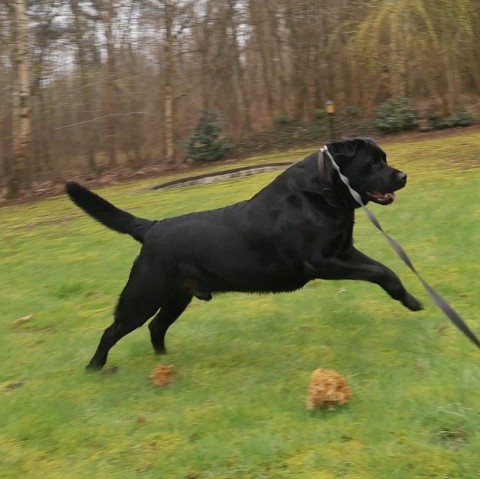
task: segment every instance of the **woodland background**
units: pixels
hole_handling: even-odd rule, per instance
[[[221,120],[222,135],[228,135],[234,155],[273,146],[283,130],[290,128],[290,139],[324,141],[318,132],[327,131],[323,110],[327,98],[335,101],[339,128],[349,131],[368,132],[377,107],[387,100],[398,97],[408,98],[418,115],[420,125],[429,118],[451,117],[458,111],[478,112],[480,91],[480,1],[474,0],[48,0],[1,0],[0,9],[0,183],[8,197],[16,197],[34,182],[59,181],[73,173],[95,175],[124,168],[131,170],[162,166],[180,166],[186,159],[184,143],[194,131],[202,112],[215,112]],[[319,124],[311,137],[297,134],[299,125]]]

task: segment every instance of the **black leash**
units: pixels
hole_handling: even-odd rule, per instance
[[[347,187],[353,198],[358,202],[365,212],[368,218],[372,223],[385,237],[393,249],[400,258],[407,266],[418,278],[427,292],[435,303],[460,331],[462,331],[476,346],[480,348],[480,341],[463,320],[447,302],[444,298],[437,293],[420,275],[416,270],[408,256],[399,243],[383,230],[378,220],[364,203],[359,193],[350,186],[348,178],[342,174],[339,167],[328,150],[326,146],[320,149],[319,155],[326,154],[330,160],[334,168],[342,181]]]

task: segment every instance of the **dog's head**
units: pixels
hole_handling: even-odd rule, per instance
[[[406,185],[407,175],[400,171],[388,165],[386,159],[386,154],[372,138],[354,138],[348,140],[329,143],[327,147],[341,171],[348,179],[351,187],[360,194],[364,203],[371,201],[381,205],[387,205],[396,200],[395,192]],[[325,158],[325,166],[327,174],[331,181],[336,193],[341,195],[346,202],[354,207],[359,207],[341,181],[338,174],[333,168],[329,160]]]

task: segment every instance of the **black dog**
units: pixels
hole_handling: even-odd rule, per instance
[[[165,353],[164,337],[169,326],[180,316],[194,296],[202,300],[210,300],[213,293],[233,291],[248,292],[286,292],[298,289],[314,278],[363,280],[378,284],[393,298],[412,311],[420,310],[422,306],[404,287],[394,272],[360,252],[353,245],[354,210],[358,205],[340,179],[328,158],[323,158],[323,153],[315,153],[289,168],[249,200],[223,208],[155,221],[139,218],[119,209],[75,182],[67,182],[66,190],[73,202],[98,221],[119,232],[128,234],[143,244],[140,254],[134,263],[127,283],[118,301],[113,324],[105,330],[97,350],[87,368],[100,369],[106,364],[108,352],[118,340],[140,326],[157,313],[149,325],[153,347],[157,353]],[[358,192],[366,204],[369,200],[385,206],[396,199],[394,192],[406,185],[406,174],[387,165],[385,153],[371,138],[356,138],[328,144],[327,148],[354,189]]]

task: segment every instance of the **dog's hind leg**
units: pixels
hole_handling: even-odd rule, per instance
[[[190,293],[183,291],[177,291],[169,293],[168,297],[163,299],[160,310],[152,321],[150,322],[149,327],[152,345],[157,354],[166,354],[165,341],[165,335],[168,329],[173,323],[183,312],[189,304],[192,298]]]
[[[160,304],[160,300],[156,294],[153,284],[141,281],[141,276],[138,272],[137,264],[134,264],[130,277],[125,287],[120,296],[114,315],[114,322],[104,331],[97,349],[90,362],[86,368],[90,370],[97,370],[102,368],[107,361],[107,357],[110,350],[120,339],[141,326],[158,311]]]

